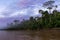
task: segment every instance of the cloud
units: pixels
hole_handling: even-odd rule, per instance
[[[33,0],[17,0],[19,1],[16,0],[15,1],[10,3],[9,5],[5,7],[5,6],[1,8],[0,6],[1,10],[0,8],[0,15],[2,15],[2,17],[10,17],[23,16],[38,16],[39,15],[38,11],[39,9],[46,10],[48,9],[43,9],[45,8],[41,7],[43,2],[45,1],[42,2],[41,0],[35,0],[37,1]],[[16,3],[16,1],[17,1],[17,2]]]
[[[39,14],[38,11],[40,9],[44,10],[44,8],[40,6],[42,6],[42,3],[45,2],[44,0],[19,0],[17,1],[17,0],[14,0],[14,1],[13,0],[10,0],[10,2],[8,0],[7,3],[6,2],[4,2],[6,5],[4,5],[2,6],[0,5],[0,15],[3,15],[7,17],[19,16],[18,15],[21,15],[22,16],[22,15],[29,15],[30,17],[31,15],[34,16],[34,15],[38,15]],[[8,3],[8,4],[7,4]],[[46,10],[46,9],[45,9]]]
[[[31,16],[36,17],[37,16],[41,16],[41,13],[40,15],[38,11],[41,9],[45,11],[46,10],[48,9],[42,7],[42,4],[46,1],[48,0],[0,0],[0,22],[1,26],[0,24],[1,27],[4,22],[4,27],[6,23],[9,23],[16,19],[22,20],[23,19],[27,19]],[[60,0],[57,0],[57,2],[55,4],[60,4]],[[58,5],[59,7],[58,6],[57,10],[60,10],[60,6]],[[2,23],[2,24],[1,25],[1,23]]]
[[[5,11],[6,6],[2,5],[0,5],[0,15],[2,11],[3,12],[4,9]]]
[[[14,2],[7,6],[5,7],[4,5],[4,9],[2,6],[0,15],[3,15],[0,17],[10,17],[23,16],[38,16],[39,15],[38,11],[39,9],[46,10],[48,9],[44,9],[42,6],[41,8],[42,4],[41,5],[42,1],[38,0],[34,1],[36,0],[19,0],[16,2]],[[18,6],[19,6],[19,7],[18,8]]]
[[[41,5],[43,2],[40,0],[20,0],[17,4],[18,7],[21,8],[27,8],[32,6],[30,5],[34,5],[36,4],[39,5],[37,4]]]
[[[5,16],[4,15],[0,15],[0,18],[5,18]]]
[[[22,9],[24,10],[19,10],[11,14],[10,17],[17,16],[19,15],[20,16],[26,15],[27,13],[27,9]]]
[[[4,15],[4,17],[11,17],[22,16],[20,17],[27,16],[38,16],[40,14],[38,13],[39,9],[43,9],[44,8],[39,8],[42,6],[35,4],[37,5],[31,5],[29,8],[19,9],[14,8],[16,9],[8,7],[6,8],[5,9],[2,13],[1,11],[1,14]]]
[[[34,1],[36,0],[17,0],[19,1],[15,0],[14,3],[12,0],[9,2],[8,0],[9,3],[7,4],[10,4],[5,6],[7,7],[3,6],[6,8],[1,9],[1,14],[0,15],[3,15],[5,17],[10,17],[19,16],[17,15],[22,16],[27,16],[25,15],[30,16],[32,15],[32,16],[36,15],[34,16],[38,15],[38,10],[41,5],[42,2],[39,0]],[[40,6],[39,7],[39,5],[40,5]]]

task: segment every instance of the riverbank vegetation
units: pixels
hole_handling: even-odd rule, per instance
[[[35,17],[32,16],[28,19],[30,20],[26,20],[22,19],[24,20],[20,22],[19,20],[14,20],[11,24],[7,25],[10,26],[6,29],[17,30],[34,30],[47,29],[56,28],[60,28],[60,12],[56,10],[58,6],[57,5],[53,5],[54,1],[47,1],[49,2],[45,2],[43,5],[43,7],[47,8],[49,11],[50,12],[42,10],[39,10],[37,11],[43,15],[40,17],[39,16]],[[52,12],[50,11],[54,8],[55,8]]]
[[[60,12],[59,12],[56,10],[54,10],[53,13],[49,14],[48,11],[44,11],[43,13],[44,13],[42,17],[34,17],[36,18],[30,17],[30,19],[28,20],[24,20],[20,22],[18,21],[20,20],[14,20],[13,23],[12,23],[8,25],[10,27],[7,29],[14,29],[27,30],[37,30],[47,28],[45,29],[50,28],[48,29],[53,28],[59,28],[60,26]]]

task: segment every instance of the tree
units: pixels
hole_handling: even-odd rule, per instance
[[[44,7],[48,9],[49,9],[49,15],[50,13],[49,17],[49,21],[50,20],[49,24],[51,27],[51,11],[54,6],[53,4],[56,2],[51,0],[46,2],[43,4],[43,8]]]
[[[39,10],[39,13],[43,14],[42,15],[41,20],[40,18],[41,22],[42,27],[43,26],[43,22],[44,12],[43,10]]]
[[[49,20],[49,15],[48,11],[45,11],[39,10],[39,13],[43,14],[42,15],[41,20],[40,18],[41,22],[39,23],[42,23],[42,27],[44,25],[46,27],[47,27]]]
[[[14,20],[14,22],[13,20],[14,24],[19,24],[21,22],[18,20]]]
[[[51,0],[46,2],[43,4],[43,7],[47,8],[48,10],[49,8],[49,13],[51,13],[51,9],[55,6],[52,4],[56,2]]]
[[[56,8],[59,6],[55,5],[55,11],[56,9]]]
[[[34,19],[31,15],[30,20],[31,21],[35,20]]]

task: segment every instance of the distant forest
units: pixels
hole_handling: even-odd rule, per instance
[[[13,20],[13,22],[8,25],[9,27],[7,29],[15,30],[16,28],[17,30],[40,30],[40,29],[51,29],[51,28],[60,28],[60,12],[59,11],[57,11],[57,8],[58,6],[57,5],[53,5],[53,4],[55,1],[47,1],[47,2],[45,2],[43,5],[43,7],[48,9],[48,11],[43,11],[42,9],[37,11],[43,15],[41,17],[38,17],[38,16],[34,18],[33,16],[30,17],[29,20],[25,20],[23,19],[23,21],[20,22],[19,20]],[[55,8],[53,11],[52,10],[53,8]],[[50,11],[48,12],[48,11]],[[51,11],[52,11],[52,12]]]

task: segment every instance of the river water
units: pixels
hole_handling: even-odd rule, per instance
[[[60,30],[41,30],[39,31],[0,31],[0,40],[60,40]]]

